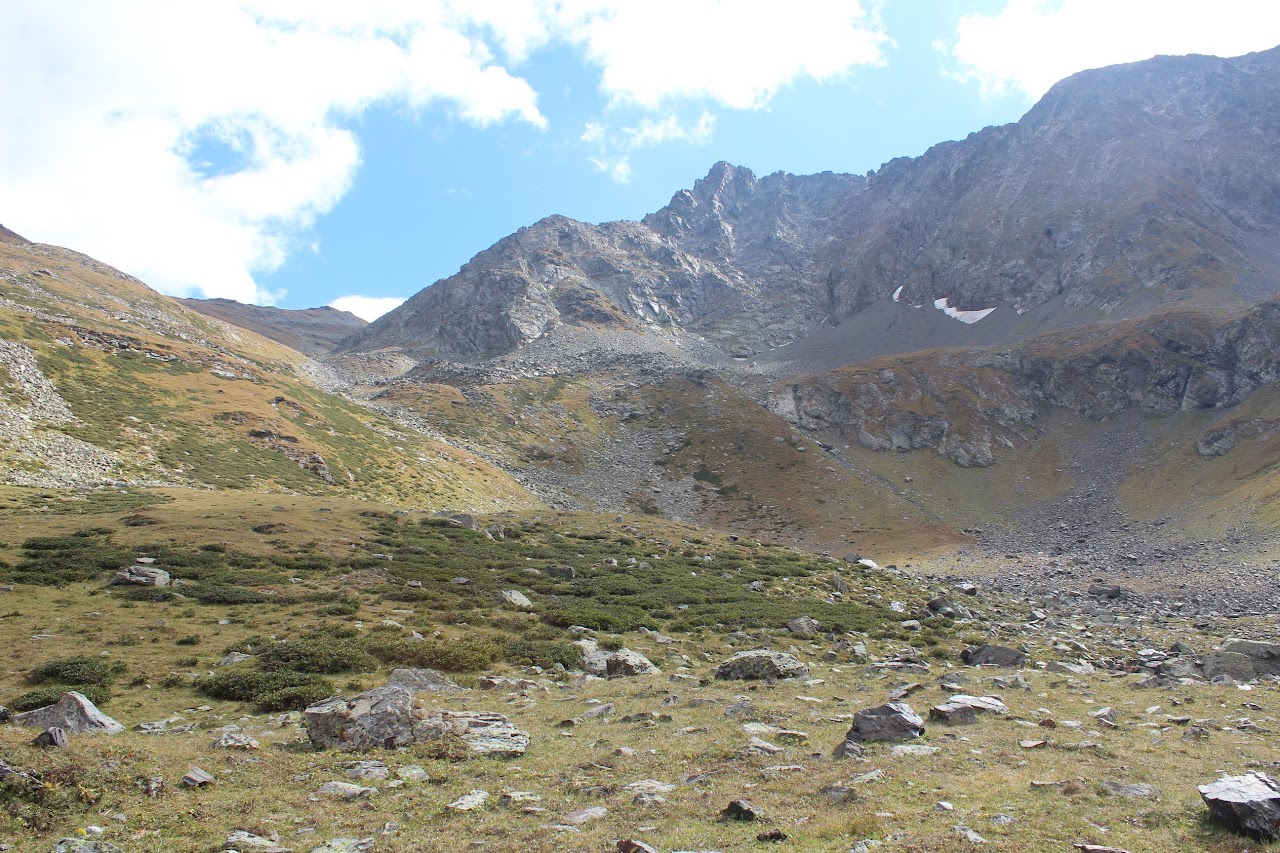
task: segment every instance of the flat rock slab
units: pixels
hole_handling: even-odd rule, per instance
[[[1224,777],[1212,783],[1198,787],[1198,791],[1215,819],[1232,829],[1270,840],[1280,839],[1280,783],[1262,773],[1251,773],[1246,775]]]
[[[126,730],[122,724],[101,712],[89,699],[79,692],[70,691],[63,694],[56,703],[24,713],[13,715],[13,723],[34,728],[47,729],[53,727],[59,727],[70,733],[81,734],[116,734]]]
[[[862,743],[887,741],[894,742],[911,740],[923,736],[925,729],[924,722],[908,704],[900,702],[892,702],[883,705],[859,711],[855,714],[854,723],[846,736],[846,740]]]
[[[414,694],[442,692],[448,693],[465,691],[465,689],[454,682],[438,670],[427,668],[399,668],[393,670],[387,682],[388,686],[402,687]]]
[[[989,666],[1013,668],[1019,666],[1026,658],[1025,653],[1013,648],[990,644],[985,644],[967,648],[960,653],[962,662],[971,666]]]

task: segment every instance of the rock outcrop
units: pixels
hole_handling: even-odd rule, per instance
[[[57,727],[74,734],[117,734],[126,730],[123,725],[100,711],[93,702],[79,692],[70,691],[63,694],[56,703],[30,711],[13,715],[12,722],[19,725],[43,729]]]

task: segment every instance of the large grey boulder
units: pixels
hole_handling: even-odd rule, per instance
[[[1008,707],[998,697],[981,697],[959,694],[949,697],[947,701],[931,708],[929,712],[930,718],[954,724],[963,725],[975,724],[978,713],[989,713],[1003,715],[1008,713]]]
[[[335,697],[309,705],[303,712],[304,725],[311,742],[319,747],[363,751],[376,748],[392,748],[404,746],[414,742],[413,723],[413,701],[411,692],[403,687],[387,685],[370,690],[347,699]]]
[[[466,690],[454,682],[438,670],[427,668],[399,668],[393,670],[386,685],[404,688],[413,694],[422,693],[445,692],[461,692]]]
[[[1019,666],[1026,657],[1025,653],[1013,648],[990,644],[985,644],[974,647],[968,647],[961,652],[961,662],[971,666],[991,666],[1011,668]]]
[[[1200,794],[1215,819],[1233,829],[1269,840],[1280,839],[1280,784],[1265,774],[1255,772],[1240,776],[1223,777],[1215,782],[1197,787]]]
[[[643,655],[627,648],[623,648],[608,654],[605,660],[606,675],[610,677],[624,677],[656,674],[660,674],[661,670]]]
[[[846,735],[846,740],[857,743],[909,741],[920,737],[925,733],[924,721],[908,704],[900,702],[894,702],[859,711],[855,714],[853,725]]]
[[[70,691],[63,694],[56,703],[27,712],[14,715],[12,720],[15,724],[42,729],[58,727],[75,734],[116,734],[126,730],[122,724],[101,712],[88,698],[78,692]]]
[[[496,593],[496,598],[499,604],[523,610],[529,610],[533,609],[533,603],[524,593],[517,590],[504,590]]]
[[[725,680],[757,680],[807,677],[809,673],[808,667],[791,654],[769,650],[749,650],[738,653],[721,663],[714,671],[715,678]]]
[[[798,636],[809,637],[816,635],[819,631],[821,626],[819,622],[811,617],[805,616],[790,621],[787,625],[787,629]]]
[[[1211,678],[1218,674],[1227,674],[1236,680],[1242,681],[1270,675],[1280,675],[1280,643],[1230,638],[1225,641],[1217,652],[1207,655],[1204,663],[1206,676]]]

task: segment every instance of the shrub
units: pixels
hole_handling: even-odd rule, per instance
[[[38,684],[90,685],[109,686],[125,671],[125,664],[119,661],[109,664],[99,658],[82,656],[50,661],[42,664],[31,671],[28,677],[31,682]]]
[[[195,591],[194,596],[200,602],[206,604],[227,604],[231,605],[261,603],[278,600],[276,596],[243,588],[217,585],[203,585]]]
[[[513,638],[502,642],[501,647],[503,657],[510,663],[521,666],[537,666],[549,668],[559,664],[568,669],[581,668],[583,661],[583,652],[582,648],[569,642]]]
[[[111,699],[111,693],[107,687],[99,685],[69,685],[71,686],[43,687],[27,692],[14,699],[11,706],[13,710],[21,712],[33,710],[56,703],[64,693],[73,690],[82,694],[96,705],[103,705]]]
[[[264,711],[299,710],[314,701],[334,694],[331,682],[314,675],[286,670],[266,672],[257,669],[226,667],[212,675],[195,680],[195,687],[209,697],[253,703]]]
[[[259,654],[258,667],[265,672],[288,671],[313,674],[331,674],[344,672],[365,671],[373,667],[374,661],[356,641],[345,638],[327,637],[322,639],[310,639],[272,644]]]
[[[450,672],[474,672],[488,668],[502,656],[502,650],[497,644],[486,638],[478,636],[470,636],[451,641],[428,640],[420,641],[386,638],[371,638],[365,642],[365,647],[369,653],[386,663],[421,668],[432,668]]]

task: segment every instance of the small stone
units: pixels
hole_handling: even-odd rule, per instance
[[[617,853],[658,853],[657,849],[642,841],[634,839],[622,839],[617,842]]]
[[[247,734],[230,732],[225,732],[212,742],[212,748],[225,749],[252,750],[259,748],[259,742]]]
[[[53,726],[40,733],[32,742],[32,746],[47,748],[54,748],[65,749],[69,747],[69,739],[67,733],[61,727]]]
[[[317,795],[330,797],[349,801],[359,799],[365,799],[377,793],[378,789],[373,787],[369,787],[341,781],[331,781],[322,785],[317,791]]]
[[[734,820],[747,822],[756,821],[762,817],[762,811],[747,800],[738,799],[731,801],[720,813],[721,820]]]
[[[600,806],[594,806],[576,810],[565,815],[563,819],[566,823],[575,826],[579,826],[591,821],[603,818],[607,815],[608,811],[606,807]]]
[[[446,806],[449,810],[460,812],[470,811],[483,807],[487,801],[490,795],[487,791],[481,790],[472,790],[471,792],[453,801]]]
[[[198,767],[192,767],[188,771],[182,778],[183,784],[191,788],[202,787],[211,784],[215,781],[215,777],[211,774]]]

